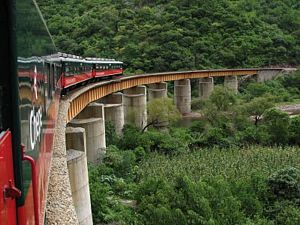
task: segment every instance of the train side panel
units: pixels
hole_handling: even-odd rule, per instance
[[[122,69],[107,69],[109,70],[96,71],[96,76],[95,76],[96,78],[101,77],[112,76],[116,75],[120,75],[124,72],[123,71]]]
[[[48,56],[56,52],[55,47],[37,6],[35,0],[18,0],[16,5],[17,9],[16,13],[17,19],[17,43],[19,90],[19,104],[21,131],[21,142],[25,148],[25,155],[33,159],[36,167],[36,174],[34,178],[32,175],[32,165],[27,161],[22,161],[23,172],[18,179],[22,180],[23,184],[22,194],[24,200],[18,205],[19,219],[19,224],[34,225],[38,214],[39,220],[38,224],[43,224],[44,222],[48,183],[49,181],[49,172],[51,163],[53,144],[53,138],[58,108],[58,103],[60,94],[57,85],[59,82],[59,62],[48,61]],[[34,180],[37,187],[34,193]],[[37,203],[33,200],[37,196]],[[38,213],[34,209],[38,208]]]
[[[21,195],[21,192],[17,189],[15,187],[13,164],[12,146],[11,131],[8,131],[0,133],[0,172],[1,170],[0,177],[0,187],[3,192],[0,196],[0,218],[1,224],[17,225],[16,214],[16,204],[14,196],[19,197],[15,195]]]

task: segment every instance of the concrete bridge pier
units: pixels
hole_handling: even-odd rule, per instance
[[[87,150],[86,141],[86,133],[84,128],[78,127],[67,127],[66,130],[66,149],[74,149],[82,151],[86,154],[87,153],[86,148]]]
[[[104,104],[95,103],[91,103],[70,122],[67,126],[76,127],[81,127],[85,129],[86,135],[87,145],[86,143],[87,149],[87,161],[96,164],[100,162],[104,158],[106,146],[105,133],[104,107]]]
[[[74,150],[70,149],[72,150],[67,150],[67,163],[71,188],[73,202],[76,212],[78,220],[80,225],[93,225],[91,207],[90,196],[88,176],[88,172],[86,156],[83,151]]]
[[[116,131],[117,134],[120,135],[122,134],[122,130],[125,122],[124,121],[124,115],[123,98],[123,94],[121,92],[115,93],[108,95],[98,101],[104,104],[104,108],[105,118],[106,121],[110,121],[114,124]]]
[[[146,86],[137,86],[127,89],[125,89],[123,93],[124,107],[124,113],[125,123],[129,123],[133,124],[142,129],[146,126],[147,122],[147,109],[146,107],[147,101]]]
[[[150,101],[154,99],[159,98],[167,97],[167,83],[165,82],[159,82],[161,83],[157,83],[149,84],[148,87],[147,92],[148,90],[148,101]]]
[[[208,99],[210,95],[213,91],[214,87],[214,81],[213,77],[209,77],[205,78],[200,78],[199,81],[199,87],[198,92],[199,90],[199,95],[200,99],[206,100],[207,99]]]
[[[76,127],[78,128],[68,127],[66,129],[66,138],[67,160],[67,164],[72,195],[73,202],[76,212],[78,220],[80,225],[93,225],[92,216],[89,185],[88,173],[86,153],[86,136],[84,128]]]
[[[237,76],[225,76],[224,81],[224,86],[232,90],[236,93],[238,93],[238,81]]]
[[[191,112],[191,89],[190,80],[188,79],[182,79],[184,80],[180,80],[174,81],[174,98],[175,104],[181,114],[187,114]]]

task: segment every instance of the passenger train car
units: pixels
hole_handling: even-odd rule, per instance
[[[123,74],[123,63],[119,61],[113,59],[97,58],[82,58],[82,57],[64,53],[58,53],[47,57],[49,61],[59,64],[61,66],[60,71],[60,81],[59,85],[62,90],[64,94],[68,91],[73,89],[79,86],[84,85],[91,82],[99,81],[103,79],[115,78]]]
[[[45,223],[46,196],[48,185],[53,146],[53,139],[60,96],[77,87],[88,83],[121,75],[123,71],[121,62],[110,59],[94,58],[84,58],[63,53],[58,53],[35,0],[2,0],[0,4],[0,67],[1,71],[0,80],[0,188],[2,193],[0,197],[0,225],[41,225]]]

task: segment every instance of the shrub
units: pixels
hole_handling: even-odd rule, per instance
[[[121,177],[127,177],[131,175],[131,171],[136,162],[136,158],[134,152],[132,151],[126,150],[128,151],[123,151],[119,150],[116,146],[110,146],[107,150],[106,157],[105,155],[104,161],[105,165],[111,167],[113,170],[116,176]]]
[[[191,109],[194,111],[201,110],[205,108],[206,104],[207,101],[202,99],[196,98],[197,99],[192,99],[191,105]]]
[[[211,127],[206,130],[206,131],[196,142],[199,147],[208,147],[219,146],[225,148],[227,148],[234,144],[234,138],[228,137],[225,130],[220,128]]]
[[[93,218],[94,223],[107,222],[115,219],[114,209],[113,211],[112,208],[118,207],[116,202],[111,199],[110,201],[110,196],[112,192],[112,190],[109,184],[104,182],[105,183],[101,182],[99,172],[96,167],[90,166],[89,169],[89,179],[90,189],[91,203]]]
[[[118,142],[118,136],[115,130],[115,128],[114,124],[110,121],[105,121],[105,132],[106,144],[107,146],[112,145],[116,145]]]
[[[143,147],[136,147],[134,150],[135,158],[136,156],[136,161],[139,162],[146,156],[146,153]]]
[[[244,98],[248,99],[248,100],[253,98],[260,97],[264,95],[270,91],[270,89],[266,84],[262,83],[254,82],[250,82],[242,91]]]
[[[132,150],[139,146],[145,146],[145,144],[142,139],[141,133],[138,128],[132,125],[126,124],[123,129],[123,135],[121,139],[119,141],[117,146],[121,149],[126,150]]]
[[[300,117],[299,115],[295,117],[290,119],[289,134],[289,140],[290,144],[295,144],[300,145]]]
[[[204,120],[197,120],[199,121],[194,121],[191,125],[189,129],[189,130],[191,134],[196,134],[194,133],[200,134],[204,132],[206,127],[206,121]]]
[[[237,142],[240,146],[243,145],[259,144],[263,144],[268,142],[269,135],[266,131],[265,127],[263,126],[255,127],[257,126],[251,125],[250,125],[242,131],[239,131],[236,135]]]
[[[213,91],[209,98],[209,102],[216,106],[217,110],[225,111],[227,110],[234,105],[237,101],[237,95],[231,90],[227,88],[220,86],[216,86]]]
[[[267,110],[265,114],[264,115],[264,123],[266,130],[269,136],[268,140],[269,144],[286,144],[288,140],[289,130],[288,131],[289,125],[289,118],[288,114],[277,109],[273,108],[268,110]]]
[[[268,179],[268,185],[271,193],[276,199],[289,200],[293,201],[299,199],[300,197],[300,171],[297,169],[292,167],[288,167],[284,169],[282,169],[272,174]]]
[[[285,207],[284,208],[281,212],[280,211],[276,217],[276,224],[279,225],[296,225],[300,224],[300,208],[293,206],[289,205]]]

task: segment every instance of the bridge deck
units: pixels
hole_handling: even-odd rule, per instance
[[[247,69],[226,69],[206,70],[188,71],[170,72],[136,75],[123,77],[117,80],[113,80],[101,82],[89,85],[80,89],[73,93],[69,94],[68,99],[70,99],[70,105],[66,122],[70,122],[74,117],[90,103],[112,93],[139,85],[146,84],[157,83],[167,81],[171,81],[185,79],[191,79],[209,77],[236,76],[253,75],[257,75],[261,71],[276,71],[280,72],[284,69],[280,68],[266,68],[262,69],[254,68]]]

